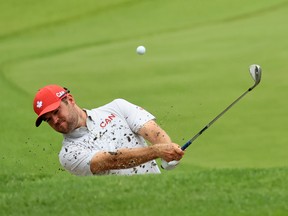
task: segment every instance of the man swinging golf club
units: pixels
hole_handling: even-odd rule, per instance
[[[59,159],[62,166],[71,173],[77,175],[101,175],[108,174],[125,175],[161,173],[155,159],[160,158],[165,161],[178,161],[183,157],[184,153],[178,144],[173,143],[167,134],[155,121],[155,117],[144,109],[123,99],[117,99],[101,107],[90,110],[80,108],[76,103],[74,98],[67,89],[57,85],[47,85],[39,90],[36,94],[34,99],[33,106],[35,112],[38,116],[36,122],[37,128],[44,120],[56,131],[63,134],[64,138],[62,144],[62,148],[59,154]],[[147,140],[151,145],[146,144]]]

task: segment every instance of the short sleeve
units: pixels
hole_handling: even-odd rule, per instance
[[[156,118],[150,113],[141,107],[131,103],[123,99],[116,99],[114,102],[116,103],[118,108],[126,121],[133,132],[137,133],[142,126],[147,122]]]

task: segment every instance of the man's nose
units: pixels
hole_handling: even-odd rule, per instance
[[[53,124],[57,124],[57,123],[59,119],[57,115],[52,115],[52,118],[51,116],[53,123]]]

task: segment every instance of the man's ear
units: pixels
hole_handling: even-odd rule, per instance
[[[69,102],[69,103],[74,104],[75,104],[75,102],[74,98],[71,94],[67,94],[67,98]]]

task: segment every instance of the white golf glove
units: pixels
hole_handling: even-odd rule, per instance
[[[181,162],[176,160],[168,162],[162,159],[161,160],[161,167],[166,170],[171,170],[175,168],[175,167]]]

